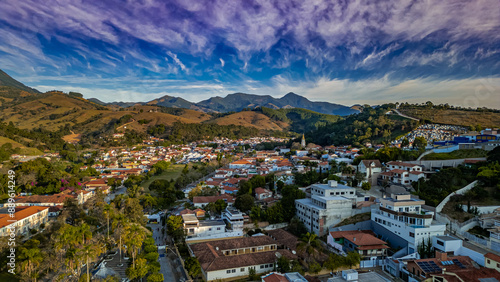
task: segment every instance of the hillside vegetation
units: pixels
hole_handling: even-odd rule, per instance
[[[314,129],[334,123],[342,119],[340,116],[325,114],[320,113],[305,109],[298,108],[284,109],[273,109],[265,107],[260,107],[254,110],[257,112],[261,112],[270,118],[275,121],[284,123],[290,125],[289,130],[300,133],[310,130]]]
[[[423,160],[442,160],[453,159],[474,158],[479,158],[486,157],[487,155],[487,151],[479,149],[466,149],[462,150],[458,150],[448,153],[431,153],[423,157]]]
[[[362,113],[355,115],[351,115],[334,123],[324,125],[310,131],[306,131],[306,141],[322,145],[350,145],[359,146],[368,143],[379,143],[388,142],[396,137],[406,133],[412,130],[418,126],[418,122],[416,121],[386,114],[390,110],[395,108],[395,104],[385,104],[374,108],[370,107],[364,107]]]
[[[481,108],[479,109],[474,109],[458,108],[446,105],[433,105],[432,103],[424,105],[419,105],[403,104],[399,107],[400,112],[409,116],[435,123],[444,124],[459,125],[476,129],[478,125],[480,128],[493,127],[500,127],[500,111]]]

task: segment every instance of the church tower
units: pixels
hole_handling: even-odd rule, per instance
[[[306,143],[304,134],[303,134],[301,142],[301,146],[305,148],[306,147]]]

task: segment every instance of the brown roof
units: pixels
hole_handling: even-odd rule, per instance
[[[15,198],[15,202],[18,203],[46,203],[63,204],[66,199],[71,198],[76,198],[76,194],[61,193],[57,193],[59,194],[47,195],[38,195],[22,196]]]
[[[220,256],[222,255],[222,251],[236,249],[241,248],[245,248],[257,246],[262,246],[276,244],[275,240],[268,236],[253,236],[255,237],[238,238],[214,241],[192,244],[190,248],[194,251],[199,248],[203,248],[203,245],[209,245],[219,249]]]
[[[243,248],[255,247],[276,244],[274,240],[267,236],[256,236],[254,237],[240,238],[225,240],[220,240],[193,244],[189,246],[199,261],[202,268],[206,271],[213,271],[234,268],[263,264],[272,263],[276,262],[276,251],[290,259],[294,259],[297,257],[287,250],[276,250],[246,254],[225,256],[222,251]]]
[[[414,263],[417,267],[421,269],[423,273],[425,273],[420,267],[417,262],[428,262],[432,261],[437,264],[440,268],[445,268],[447,272],[452,272],[454,273],[458,271],[462,271],[465,269],[460,268],[459,266],[455,264],[447,265],[442,264],[441,261],[436,258],[429,258],[427,259],[423,259],[410,261],[407,263]],[[453,260],[455,259],[462,263],[462,265],[466,267],[465,270],[470,269],[474,268],[471,257],[466,256],[455,256],[451,257],[448,257],[447,261],[448,260]]]
[[[221,194],[223,195],[215,196],[197,196],[193,197],[193,203],[208,203],[217,201],[219,199],[227,200],[227,202],[233,203],[234,201],[234,197],[226,194]]]
[[[362,160],[362,162],[365,166],[366,168],[371,167],[371,163],[374,163],[375,165],[375,167],[382,167],[382,165],[379,160]]]
[[[257,194],[270,193],[270,191],[261,187],[257,187],[256,189],[255,187],[255,193]]]
[[[288,282],[288,280],[283,274],[277,273],[273,273],[261,279],[265,282]]]
[[[16,222],[10,222],[10,220],[20,221],[21,220],[28,217],[45,210],[49,210],[49,207],[37,206],[30,206],[28,207],[17,207],[13,218],[9,217],[11,216],[7,214],[1,214],[0,217],[0,228],[2,228]]]
[[[271,230],[267,231],[268,235],[270,236],[274,239],[280,244],[291,250],[296,250],[296,248],[298,241],[298,237],[288,232],[283,229],[274,229],[276,230]]]
[[[445,274],[431,274],[431,276],[445,277],[447,282],[460,281],[476,282],[482,281],[479,279],[493,278],[500,282],[500,274],[497,270],[483,267],[477,269],[473,267],[471,268],[454,270],[449,272],[447,267]],[[458,275],[459,279],[456,277]],[[494,281],[496,280],[492,280],[490,281]]]
[[[381,245],[383,246],[387,244],[385,241],[379,239],[373,235],[369,233],[362,231],[339,231],[335,232],[330,232],[333,238],[338,238],[342,237],[348,240],[359,247],[364,246],[366,247],[362,249],[380,249],[379,246]],[[385,247],[380,247],[383,248]]]
[[[200,261],[202,268],[206,271],[212,271],[235,268],[264,264],[271,263],[275,263],[277,259],[276,252],[277,252],[289,259],[296,259],[296,256],[289,251],[282,248],[281,250],[262,252],[253,253],[241,255],[221,256],[217,257],[211,261],[205,262]]]
[[[390,171],[393,173],[402,174],[408,172],[405,170],[398,169],[394,169]]]
[[[484,257],[492,260],[498,262],[500,262],[500,256],[497,255],[492,253],[488,253],[484,255]]]

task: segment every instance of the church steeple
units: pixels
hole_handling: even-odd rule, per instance
[[[306,147],[306,143],[304,134],[303,134],[301,142],[301,146],[305,148]]]

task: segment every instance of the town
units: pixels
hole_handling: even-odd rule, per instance
[[[148,281],[163,281],[168,277],[174,281],[229,281],[234,280],[267,281],[483,281],[500,278],[500,200],[497,195],[500,130],[486,129],[474,133],[461,127],[426,124],[388,145],[370,145],[369,149],[349,146],[321,146],[306,142],[304,135],[294,141],[287,138],[261,137],[235,140],[219,138],[169,146],[157,146],[158,138],[152,137],[131,148],[109,148],[81,153],[84,165],[72,167],[71,173],[83,176],[80,183],[72,177],[62,177],[57,184],[58,193],[37,193],[40,176],[17,180],[32,191],[20,193],[0,210],[0,237],[20,236],[25,252],[38,250],[37,236],[63,224],[58,234],[82,234],[84,242],[101,246],[97,249],[87,249],[70,257],[67,252],[84,246],[81,242],[56,236],[61,243],[56,254],[71,262],[58,266],[44,279],[53,280],[85,275],[93,280],[126,281],[147,276],[146,264],[154,263],[156,271],[148,275]],[[64,159],[61,153],[49,153],[39,157],[12,155],[11,159],[22,171],[24,166],[35,166],[41,159],[47,167]],[[416,161],[390,160],[382,156],[396,150],[420,154]],[[443,158],[451,153],[481,151],[481,157]],[[40,265],[31,265],[24,274],[33,277]],[[9,223],[8,209],[15,207],[15,223]],[[89,234],[89,224],[95,224],[98,235]],[[37,257],[19,256],[30,262],[36,261]],[[112,138],[123,138],[119,133]]]

